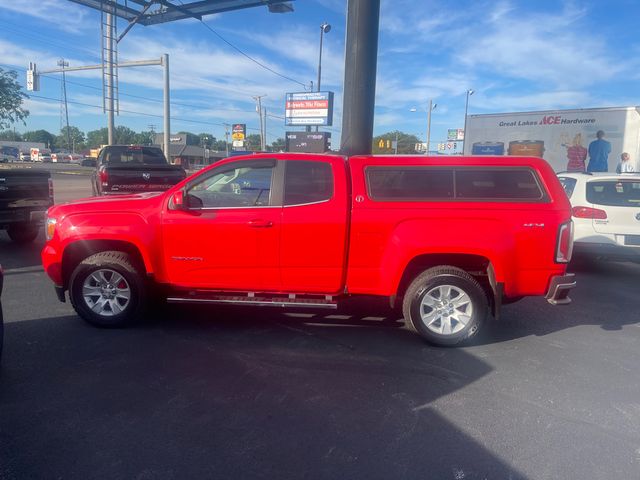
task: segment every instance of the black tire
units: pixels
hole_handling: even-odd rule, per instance
[[[144,274],[137,267],[128,254],[118,251],[105,251],[90,256],[77,265],[70,278],[69,287],[69,294],[70,300],[76,312],[86,321],[96,326],[107,328],[114,328],[126,326],[141,317],[146,306],[147,288]]]
[[[37,226],[21,224],[16,225],[11,225],[7,230],[8,235],[13,242],[20,244],[25,244],[33,242],[37,237],[41,228]]]
[[[485,292],[479,283],[470,275],[462,269],[452,266],[441,266],[428,269],[416,277],[409,286],[404,296],[403,303],[403,313],[407,326],[430,343],[440,346],[452,346],[469,340],[476,335],[487,318],[488,312],[488,300]],[[434,308],[422,304],[428,293],[431,298],[425,303],[432,303]],[[447,291],[447,287],[451,287],[447,297],[440,297]]]

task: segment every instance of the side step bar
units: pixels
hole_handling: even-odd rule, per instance
[[[167,298],[167,303],[194,304],[213,304],[263,306],[286,308],[296,307],[299,308],[314,308],[337,309],[337,303],[332,296],[309,296],[299,297],[294,294],[290,294],[286,296],[257,296],[251,292],[247,294],[239,295],[227,295],[192,292],[184,297],[171,296]]]

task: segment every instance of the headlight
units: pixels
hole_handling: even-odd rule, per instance
[[[57,221],[55,218],[51,218],[47,217],[45,226],[46,240],[49,241],[53,238],[55,231],[57,223]]]

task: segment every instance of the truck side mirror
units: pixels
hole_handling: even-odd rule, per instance
[[[186,195],[184,190],[179,190],[172,194],[169,204],[169,209],[174,210],[188,210],[188,196]]]

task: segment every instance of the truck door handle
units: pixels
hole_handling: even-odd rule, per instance
[[[268,220],[267,220],[253,219],[255,220],[250,220],[248,223],[249,226],[255,228],[269,228],[273,226],[273,222]]]

